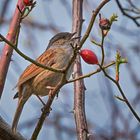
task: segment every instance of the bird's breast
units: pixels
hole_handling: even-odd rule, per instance
[[[55,72],[43,69],[45,70],[43,71],[39,74],[33,79],[32,86],[34,90],[34,93],[38,95],[43,96],[48,95],[49,91],[48,87],[52,87],[53,88],[57,86],[57,85],[60,81],[62,77],[62,74],[60,73]],[[50,67],[54,68],[59,69],[64,69],[68,64],[71,58],[72,54],[69,50],[63,48],[59,48],[58,52],[55,55],[53,59],[54,59],[54,64]],[[67,78],[68,80],[71,74],[73,65],[71,65],[71,66],[67,73]]]

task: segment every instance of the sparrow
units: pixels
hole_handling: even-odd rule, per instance
[[[14,117],[12,125],[12,131],[15,132],[16,132],[17,127],[20,116],[24,106],[26,102],[32,94],[39,96],[45,96],[49,94],[50,89],[46,87],[56,87],[60,80],[61,80],[62,74],[63,73],[54,72],[40,67],[35,65],[36,64],[30,64],[24,71],[19,78],[17,85],[17,89],[18,91],[14,98],[18,98],[18,103],[16,111]],[[47,49],[44,52],[44,53],[37,58],[36,61],[44,65],[57,69],[61,69],[65,68],[68,64],[70,60],[73,55],[73,49],[72,45],[74,45],[76,37],[74,37],[75,33],[63,32],[56,34],[49,42]],[[72,63],[68,71],[67,72],[67,78],[68,80],[72,72],[73,65]]]

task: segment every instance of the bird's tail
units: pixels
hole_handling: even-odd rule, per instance
[[[25,99],[22,97],[21,97],[18,102],[18,104],[14,117],[12,125],[12,130],[15,134],[16,132],[17,127],[19,120],[20,116],[23,109],[24,104],[26,103],[27,99]]]

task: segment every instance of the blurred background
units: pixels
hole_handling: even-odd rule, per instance
[[[125,94],[139,115],[140,113],[140,76],[139,72],[140,68],[140,42],[139,44],[140,36],[140,0],[111,0],[101,11],[102,16],[109,19],[113,13],[118,14],[118,21],[114,23],[108,35],[105,40],[105,62],[106,64],[115,59],[116,50],[120,50],[122,57],[128,58],[128,63],[121,66],[120,71],[120,83]],[[102,72],[91,77],[84,80],[87,89],[86,92],[86,112],[90,134],[93,134],[96,140],[140,140],[140,125],[129,110],[125,103],[118,100],[113,96],[121,96],[115,85],[104,76]],[[22,21],[18,48],[27,55],[34,59],[38,57],[46,48],[48,43],[52,36],[59,32],[63,32],[66,31],[71,32],[72,26],[72,1],[68,0],[38,0],[36,6],[26,19]],[[53,140],[76,140],[75,123],[72,112],[73,108],[73,84],[70,84],[63,87],[60,91],[58,98],[55,99],[53,103],[52,110],[49,116],[46,120],[37,140],[41,140],[45,138]],[[0,115],[11,125],[16,108],[17,100],[13,100],[13,97],[16,92],[15,86],[21,73],[30,63],[14,52],[13,54],[11,63],[9,69],[5,86],[0,104]],[[28,139],[31,135],[40,116],[42,105],[40,101],[34,96],[32,96],[25,105],[20,120],[18,128],[21,133]],[[1,0],[0,9],[0,33],[6,36],[12,16],[16,6],[17,0]],[[94,38],[97,42],[101,42],[101,32],[99,28],[99,16],[97,18],[91,33],[83,48],[88,48],[94,51],[97,55],[99,60],[101,59],[101,53],[100,48],[91,43],[90,39]],[[83,17],[84,21],[82,31],[83,36],[91,17],[93,10],[100,4],[101,0],[84,0],[83,11]],[[92,66],[82,62],[83,73],[86,74],[92,71],[96,70],[97,66]],[[115,77],[115,68],[113,65],[108,71],[112,77]],[[4,43],[0,43],[0,53],[1,53]],[[42,99],[47,102],[47,96]]]

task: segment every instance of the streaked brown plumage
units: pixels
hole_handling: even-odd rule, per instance
[[[46,88],[48,87],[46,86],[55,87],[60,80],[62,75],[62,74],[50,71],[37,66],[33,64],[32,64],[28,66],[21,75],[18,81],[17,87],[18,89],[18,104],[14,118],[12,126],[12,129],[15,133],[16,131],[17,125],[24,105],[31,95],[33,94],[37,95],[42,96],[48,95],[49,91],[50,90]],[[72,48],[70,44],[73,44],[75,40],[75,38],[72,38],[75,33],[62,32],[64,33],[59,33],[52,38],[49,43],[47,50],[40,56],[36,59],[36,61],[44,65],[59,69],[66,67],[71,57],[73,52]],[[67,74],[68,79],[70,77],[72,69],[72,65]]]

